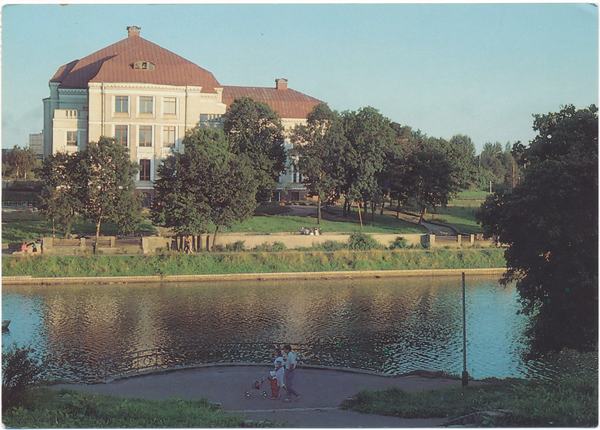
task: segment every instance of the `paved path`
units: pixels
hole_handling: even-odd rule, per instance
[[[462,381],[418,376],[390,377],[334,370],[299,368],[296,373],[295,386],[301,394],[299,401],[286,402],[270,400],[271,394],[269,382],[262,387],[269,395],[264,399],[259,391],[254,391],[250,398],[246,398],[245,392],[252,388],[252,382],[268,373],[269,367],[237,365],[205,367],[137,377],[94,385],[71,385],[65,384],[54,386],[73,388],[84,391],[128,397],[141,397],[155,400],[174,398],[196,399],[206,397],[209,401],[221,404],[224,410],[244,415],[246,419],[259,421],[266,419],[290,423],[293,427],[332,428],[434,427],[444,424],[445,419],[405,419],[368,414],[362,414],[337,408],[342,402],[364,388],[380,390],[396,386],[404,390],[415,391],[445,387],[460,387]],[[470,386],[482,382],[470,382]]]

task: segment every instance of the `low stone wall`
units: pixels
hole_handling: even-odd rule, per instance
[[[338,233],[326,233],[314,236],[301,234],[279,233],[271,234],[236,234],[218,235],[216,245],[220,245],[224,246],[238,242],[243,241],[245,249],[249,250],[261,245],[272,245],[276,243],[282,243],[288,249],[309,248],[315,245],[322,244],[329,241],[345,243],[350,239],[350,234]],[[378,243],[387,247],[398,237],[404,237],[408,245],[413,245],[422,244],[429,240],[427,235],[414,234],[412,235],[387,234],[368,234],[375,239]]]
[[[347,243],[350,238],[350,234],[332,232],[314,236],[295,233],[250,234],[246,233],[219,234],[215,245],[225,247],[239,242],[243,242],[245,250],[251,250],[256,247],[281,243],[288,249],[309,248],[330,241],[334,242]],[[117,238],[113,236],[102,236],[98,242],[97,253],[105,255],[142,254],[151,254],[161,250],[173,249],[178,250],[183,250],[183,237],[155,236],[128,238]],[[388,247],[399,237],[404,238],[407,245],[424,245],[429,243],[431,247],[459,247],[463,245],[469,246],[475,243],[475,235],[443,236],[436,236],[428,234],[394,234],[366,233],[382,245]],[[42,238],[41,252],[48,255],[88,255],[94,252],[95,238],[64,239],[48,238]],[[205,235],[194,236],[194,243],[197,250],[206,250],[208,240],[212,246],[213,235]],[[476,242],[484,246],[492,246],[492,241]]]

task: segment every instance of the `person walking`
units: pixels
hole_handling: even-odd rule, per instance
[[[280,387],[284,386],[283,382],[284,372],[284,364],[281,351],[279,348],[275,348],[273,352],[273,356],[275,357],[274,366],[274,370],[270,372],[270,376],[272,395],[271,400],[278,400],[280,397],[279,391]]]
[[[293,394],[296,396],[296,401],[300,400],[300,394],[293,386],[293,381],[295,374],[295,369],[297,365],[297,361],[296,356],[292,349],[290,345],[285,345],[283,349],[287,356],[285,364],[285,385],[287,392],[284,402],[290,402]]]

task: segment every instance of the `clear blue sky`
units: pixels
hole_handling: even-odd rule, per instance
[[[289,87],[329,103],[330,108],[341,111],[371,106],[393,121],[419,129],[428,136],[450,138],[457,133],[471,137],[479,153],[485,142],[529,142],[534,136],[532,115],[558,111],[563,105],[572,104],[579,108],[598,103],[598,9],[595,5],[570,3],[560,4],[273,4],[85,5],[9,5],[2,8],[2,148],[27,147],[29,134],[42,132],[43,99],[49,96],[48,82],[61,65],[83,57],[127,37],[126,26],[141,26],[141,36],[211,71],[222,85],[274,87],[275,78],[287,78]]]

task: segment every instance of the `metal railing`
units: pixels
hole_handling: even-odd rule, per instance
[[[169,348],[157,348],[98,358],[88,358],[86,368],[78,369],[76,377],[80,382],[92,383],[131,376],[144,373],[180,369],[215,364],[273,364],[272,352],[275,345],[282,347],[283,343],[237,343],[235,344],[189,345],[176,346]],[[389,359],[383,350],[363,349],[339,345],[297,344],[292,347],[298,358],[299,366],[346,368],[381,372]]]

